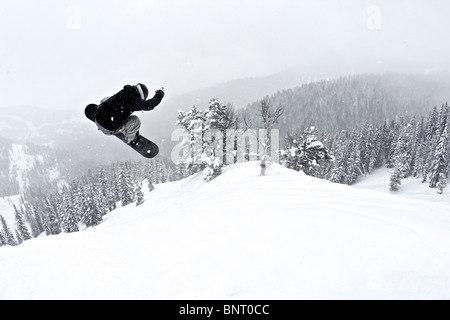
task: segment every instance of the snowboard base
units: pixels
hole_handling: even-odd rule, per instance
[[[115,135],[118,139],[122,141],[140,154],[144,157],[147,158],[153,158],[159,153],[159,149],[157,145],[143,136],[138,133],[136,137],[132,142],[128,143],[126,140],[125,136],[121,133]]]

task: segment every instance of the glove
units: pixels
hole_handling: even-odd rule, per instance
[[[165,94],[164,89],[164,87],[162,87],[162,88],[155,91],[155,96],[156,96],[161,99],[163,98]]]

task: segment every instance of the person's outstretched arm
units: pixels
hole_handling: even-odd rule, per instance
[[[142,111],[140,110],[148,111],[152,110],[158,105],[159,105],[163,98],[165,94],[163,90],[159,88],[155,93],[154,97],[150,99],[146,100],[140,100],[138,104],[138,108],[134,111]]]

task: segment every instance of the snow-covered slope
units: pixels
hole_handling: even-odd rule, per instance
[[[353,185],[353,187],[372,190],[407,198],[425,200],[437,203],[442,203],[450,207],[450,188],[446,188],[441,196],[437,193],[438,189],[436,188],[429,188],[428,182],[422,183],[422,177],[420,178],[411,177],[401,180],[401,184],[399,190],[395,192],[389,191],[390,176],[393,170],[388,168],[379,168],[369,175],[360,179],[360,180]]]
[[[10,176],[16,177],[16,180],[19,185],[20,192],[23,192],[24,188],[29,185],[29,180],[26,174],[35,167],[37,163],[43,164],[43,157],[36,156],[30,155],[26,153],[26,149],[24,145],[13,144],[10,153],[10,164],[9,166]]]
[[[138,207],[132,205],[121,208],[105,216],[102,225],[76,233],[32,239],[17,247],[0,247],[0,299],[238,299],[395,298],[450,298],[450,215],[449,204],[400,197],[369,190],[334,184],[277,166],[273,167],[265,177],[258,176],[259,168],[255,162],[228,167],[222,176],[208,183],[203,182],[199,175],[181,181],[159,185],[153,192],[146,194],[144,204]]]
[[[14,204],[18,209],[20,206],[20,195],[16,195],[14,196],[4,197],[0,197],[0,213],[4,218],[8,226],[11,230],[15,230],[15,215]],[[0,227],[1,229],[1,225],[0,223]]]

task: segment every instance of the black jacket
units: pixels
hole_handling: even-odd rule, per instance
[[[161,101],[164,96],[164,92],[161,90],[157,90],[153,98],[148,100],[143,100],[136,86],[126,85],[121,91],[105,100],[98,106],[96,114],[96,123],[108,130],[115,131],[121,128],[125,120],[135,111],[146,111],[153,110]]]

